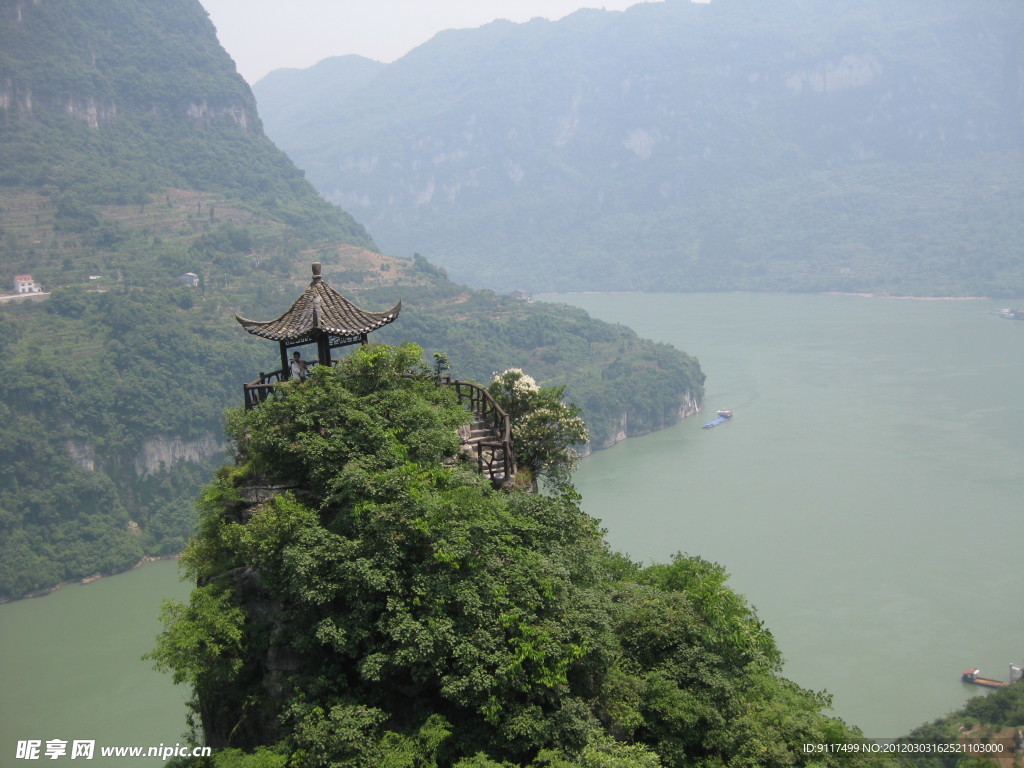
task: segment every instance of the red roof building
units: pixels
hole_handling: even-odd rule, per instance
[[[35,282],[33,278],[30,274],[14,276],[14,290],[16,294],[22,294],[37,293],[42,292],[40,288]]]

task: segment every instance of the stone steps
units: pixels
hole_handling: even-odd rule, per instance
[[[505,473],[504,464],[505,460],[504,451],[499,447],[488,447],[479,445],[483,443],[500,443],[499,437],[485,421],[477,419],[471,423],[460,427],[459,432],[461,449],[472,457],[481,461],[481,469],[493,483],[499,483],[505,480]]]

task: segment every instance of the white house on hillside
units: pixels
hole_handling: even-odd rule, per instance
[[[35,282],[33,278],[30,274],[14,276],[14,290],[16,294],[22,294],[37,293],[42,292],[40,288]]]

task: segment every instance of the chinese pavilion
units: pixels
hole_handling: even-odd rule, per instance
[[[312,263],[312,279],[309,286],[284,314],[271,321],[252,321],[236,314],[236,319],[248,333],[279,342],[281,369],[269,374],[261,373],[258,381],[245,385],[246,407],[250,407],[262,401],[273,389],[274,382],[287,380],[289,371],[288,349],[316,343],[319,358],[309,364],[332,365],[331,349],[356,344],[366,344],[369,333],[394,321],[400,313],[401,301],[387,312],[373,313],[357,307],[328,285],[322,278],[320,262]]]
[[[280,350],[281,370],[260,374],[258,380],[243,385],[246,409],[256,407],[273,394],[277,383],[289,379],[288,349],[316,343],[319,358],[309,364],[332,365],[331,350],[343,346],[366,343],[369,333],[394,321],[400,313],[401,301],[387,312],[373,313],[358,308],[323,281],[320,263],[313,263],[311,284],[285,313],[271,321],[252,321],[236,314],[236,319],[248,333],[278,342]],[[462,450],[476,458],[479,471],[487,476],[495,488],[515,483],[516,463],[512,443],[510,418],[484,387],[445,376],[437,384],[453,389],[459,402],[473,414],[473,422],[459,428]]]

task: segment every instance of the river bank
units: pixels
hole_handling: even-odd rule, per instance
[[[18,601],[43,597],[50,595],[67,586],[75,584],[84,585],[89,585],[104,578],[136,570],[147,564],[152,563],[178,559],[180,554],[159,556],[146,556],[142,558],[130,568],[103,573],[97,573],[86,577],[66,580],[52,586],[35,590],[17,597],[0,597],[0,605]]]
[[[931,296],[893,295],[876,293],[856,292],[824,292],[819,295],[852,296],[865,298],[880,299],[908,300],[913,301],[992,301],[995,300],[984,296]]]

